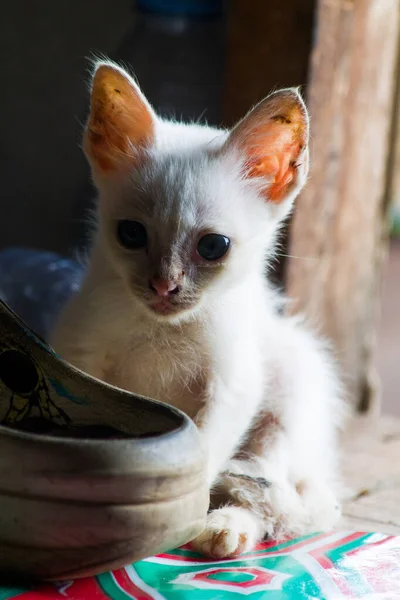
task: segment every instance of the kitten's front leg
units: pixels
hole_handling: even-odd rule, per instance
[[[199,412],[194,419],[199,431],[202,444],[207,456],[207,480],[210,487],[240,446],[250,428],[257,413],[258,407],[262,399],[262,386],[254,386],[253,390],[250,385],[246,394],[238,393],[221,382],[214,381],[209,384],[204,407]]]
[[[221,384],[215,384],[208,388],[214,392],[208,395],[206,404],[195,420],[199,430],[202,443],[208,457],[207,470],[208,483],[211,487],[228,464],[248,433],[257,414],[262,397],[263,386],[258,380],[255,386],[249,384],[247,394],[236,394]],[[236,555],[251,549],[258,540],[262,538],[267,529],[266,523],[248,506],[224,506],[223,508],[210,512],[204,532],[193,541],[193,546],[203,554],[219,558]]]
[[[226,472],[222,474],[212,492],[211,501],[212,509],[208,516],[205,530],[192,542],[193,546],[199,553],[216,558],[225,558],[235,556],[251,550],[267,533],[272,534],[273,530],[271,514],[266,496],[269,483],[264,479]]]
[[[266,363],[271,376],[264,404],[240,452],[244,459],[231,461],[228,470],[233,473],[265,478],[271,485],[265,492],[263,503],[253,495],[251,499],[252,513],[262,509],[268,523],[268,510],[274,537],[302,535],[309,533],[333,528],[340,516],[340,508],[336,497],[340,491],[338,472],[338,428],[342,422],[345,411],[340,387],[333,362],[323,344],[310,332],[294,320],[278,318],[272,325],[271,338],[275,341],[266,357]],[[244,507],[250,500],[230,483],[233,501]]]
[[[267,535],[277,538],[283,533],[288,534],[288,523],[291,534],[300,533],[306,516],[295,488],[288,483],[288,451],[286,436],[274,425],[263,432],[264,442],[267,437],[270,453],[269,460],[251,453],[252,437],[257,435],[253,427],[248,440],[239,450],[246,458],[229,460],[224,473],[220,475],[212,491],[211,502],[212,510],[209,514],[204,532],[193,541],[194,548],[202,554],[218,558],[235,556],[250,550]]]

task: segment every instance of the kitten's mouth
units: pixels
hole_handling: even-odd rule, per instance
[[[156,298],[146,305],[152,313],[160,317],[175,317],[185,313],[189,310],[193,309],[193,305],[188,303],[178,302],[180,303],[173,303],[167,298],[160,299]]]
[[[154,301],[149,305],[151,309],[151,310],[157,314],[162,315],[169,315],[178,311],[176,306],[171,304],[171,302],[167,299],[161,299],[159,300]]]

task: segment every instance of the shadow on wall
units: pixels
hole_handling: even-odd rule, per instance
[[[88,170],[80,146],[81,132],[88,98],[86,86],[88,66],[87,58],[94,52],[112,53],[121,41],[132,18],[130,0],[86,0],[82,2],[52,2],[48,0],[33,0],[28,3],[21,0],[14,0],[3,7],[0,23],[2,90],[0,97],[1,131],[0,148],[1,212],[8,217],[0,219],[0,249],[9,245],[26,245],[67,253],[82,232],[83,207],[88,195],[94,193],[89,185]],[[75,204],[82,198],[82,211]]]

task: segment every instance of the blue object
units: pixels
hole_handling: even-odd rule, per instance
[[[222,12],[223,6],[223,0],[137,0],[136,7],[140,10],[155,12],[162,14],[173,14],[206,16],[207,15],[214,15]]]
[[[64,258],[54,253],[39,251],[27,248],[17,248],[11,247],[0,252],[0,298],[8,304],[25,322],[32,329],[43,338],[47,339],[50,331],[54,324],[63,306],[73,293],[79,289],[83,277],[84,269],[78,262]]]

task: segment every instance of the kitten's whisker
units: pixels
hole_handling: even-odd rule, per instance
[[[196,124],[201,124],[201,122],[207,111],[206,107],[200,114],[198,118],[193,122]]]
[[[308,257],[292,255],[280,253],[276,253],[276,256],[299,259],[315,261],[320,259],[316,258],[318,257]]]
[[[82,121],[82,119],[77,115],[73,115],[74,120],[78,123],[81,129],[84,130],[84,129],[86,125],[86,121]]]

